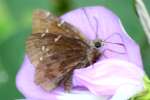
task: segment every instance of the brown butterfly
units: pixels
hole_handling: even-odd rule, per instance
[[[99,58],[101,54],[96,47],[100,47],[100,42],[98,43],[91,42],[94,44],[89,43],[89,39],[88,41],[77,28],[55,16],[49,12],[44,10],[38,10],[33,13],[33,20],[32,33],[28,38],[26,42],[26,51],[29,58],[31,62],[35,67],[35,83],[40,86],[44,89],[48,91],[50,91],[54,89],[60,85],[63,84],[65,90],[70,91],[72,84],[71,79],[72,81],[72,76],[74,69],[84,68],[93,63]]]

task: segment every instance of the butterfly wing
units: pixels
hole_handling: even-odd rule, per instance
[[[69,73],[79,65],[82,65],[87,64],[88,60],[85,58],[87,58],[86,54],[89,47],[81,40],[76,39],[64,36],[62,36],[50,33],[47,34],[43,37],[41,37],[42,33],[37,33],[39,34],[33,34],[29,37],[27,41],[27,45],[26,50],[27,48],[27,54],[28,54],[31,61],[36,67],[36,81],[39,85],[40,83],[45,84],[47,84],[44,82],[49,82],[50,79],[51,81],[51,85],[52,83],[57,84],[61,80]],[[55,41],[59,37],[60,37],[59,40]]]
[[[85,66],[88,62],[87,55],[87,51],[90,47],[83,40],[83,39],[78,30],[69,24],[65,22],[62,23],[60,19],[47,12],[43,11],[36,11],[33,16],[33,32],[29,37],[27,40],[26,45],[26,51],[28,56],[32,63],[36,68],[35,78],[35,82],[41,86],[46,90],[51,90],[57,87],[59,83],[63,80],[65,76],[69,76],[67,75],[76,68],[78,67]],[[61,22],[61,25],[57,25],[60,24]],[[68,30],[70,31],[65,31]]]
[[[64,35],[66,36],[75,38],[79,39],[83,38],[81,39],[85,40],[84,36],[83,36],[79,33],[82,33],[76,28],[70,24],[59,18],[55,16],[51,13],[45,10],[36,10],[33,14],[33,22],[32,31],[33,35],[35,33],[52,33]]]

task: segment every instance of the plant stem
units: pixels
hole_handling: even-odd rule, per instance
[[[148,41],[150,45],[150,17],[148,12],[143,1],[144,0],[135,0],[135,7],[139,18],[144,30],[148,40]]]

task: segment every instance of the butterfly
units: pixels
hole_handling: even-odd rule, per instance
[[[101,46],[101,42],[96,42],[89,43],[89,40],[82,35],[82,31],[81,33],[79,29],[74,26],[68,23],[56,16],[49,12],[45,10],[37,10],[33,13],[32,34],[27,38],[26,43],[26,52],[31,62],[35,67],[35,72],[34,79],[35,83],[47,91],[51,91],[58,87],[58,86],[63,85],[65,91],[70,91],[72,87],[72,79],[73,71],[76,69],[84,68],[94,63],[101,55],[101,54],[97,48]]]

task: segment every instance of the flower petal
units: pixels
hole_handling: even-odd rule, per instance
[[[51,98],[53,100],[54,100],[56,99],[55,95],[55,91],[54,93],[50,93],[46,92],[43,90],[38,86],[34,83],[34,69],[33,65],[32,65],[27,57],[27,55],[24,60],[24,62],[20,70],[17,75],[16,79],[16,83],[17,87],[23,95],[27,98],[34,98],[34,100],[40,100],[38,99],[44,100],[42,99],[47,100]]]
[[[114,95],[116,92],[121,94],[120,90],[121,92],[122,90],[127,97],[127,93],[132,94],[132,95],[142,90],[144,85],[143,84],[143,79],[144,73],[142,69],[138,67],[134,64],[129,62],[117,59],[108,59],[95,63],[95,64],[83,69],[78,69],[74,71],[74,81],[75,85],[79,86],[83,86],[87,87],[90,91],[96,95]],[[130,89],[135,91],[133,92],[132,90],[131,93],[130,90]],[[126,87],[131,87],[127,89]],[[129,89],[129,92],[126,91],[128,91]],[[118,91],[120,92],[117,92]],[[122,94],[123,96],[123,93]]]
[[[107,100],[111,97],[109,96],[97,96],[88,91],[76,91],[74,90],[70,93],[61,93],[58,97],[57,95],[58,100]]]

